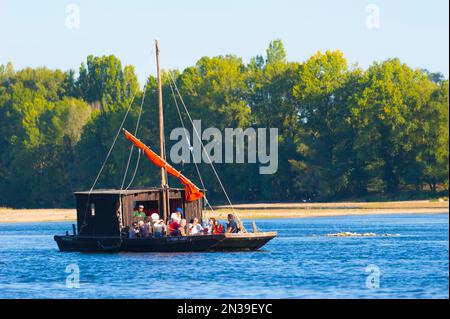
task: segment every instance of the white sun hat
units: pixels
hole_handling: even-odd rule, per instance
[[[178,215],[176,213],[172,213],[171,216],[171,220],[173,221],[178,220]]]

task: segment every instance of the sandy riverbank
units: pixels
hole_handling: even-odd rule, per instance
[[[350,202],[328,203],[306,203],[250,204],[237,205],[234,207],[238,214],[244,218],[258,219],[269,218],[293,218],[316,217],[338,216],[361,215],[388,214],[422,214],[449,213],[449,202],[423,201],[404,201],[402,202],[374,202],[368,203]],[[215,215],[223,219],[230,210],[228,207],[218,206],[215,210]]]
[[[286,218],[322,217],[333,216],[362,215],[385,214],[424,214],[449,213],[449,202],[416,201],[400,202],[349,203],[309,203],[249,204],[237,205],[234,207],[240,217],[244,219]],[[76,211],[73,209],[42,209],[20,210],[5,208],[0,208],[0,223],[23,222],[76,221]],[[214,213],[207,211],[207,217],[216,217],[222,219],[231,211],[229,207],[223,206],[217,206]]]

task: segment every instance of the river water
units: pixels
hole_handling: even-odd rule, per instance
[[[53,238],[53,234],[62,234],[71,229],[71,223],[46,223],[0,224],[0,298],[273,298],[449,298],[449,223],[448,214],[412,215],[381,215],[316,218],[263,220],[257,222],[259,230],[278,230],[278,237],[265,246],[262,251],[254,252],[219,253],[119,253],[114,254],[66,253],[59,252]],[[392,234],[397,236],[355,237],[329,237],[325,235],[344,231],[361,233]]]

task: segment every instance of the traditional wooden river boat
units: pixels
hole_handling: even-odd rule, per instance
[[[130,225],[135,221],[134,208],[143,205],[147,212],[157,213],[167,225],[171,215],[180,209],[184,212],[184,219],[189,220],[196,218],[203,221],[204,204],[210,205],[205,197],[206,189],[200,189],[186,177],[170,165],[165,159],[164,127],[161,76],[159,64],[159,45],[156,41],[156,48],[158,83],[160,143],[160,156],[155,153],[135,136],[123,129],[124,136],[155,165],[161,168],[161,187],[155,188],[94,190],[95,185],[103,169],[101,169],[94,184],[90,190],[75,193],[77,209],[77,226],[73,225],[73,234],[57,235],[53,237],[60,250],[67,252],[117,252],[121,251],[142,252],[189,252],[258,250],[277,235],[276,232],[259,232],[254,224],[252,233],[246,231],[235,211],[234,213],[242,229],[237,233],[206,234],[187,236],[171,236],[167,234],[161,237],[131,238],[128,234]],[[168,174],[178,179],[185,188],[172,188],[167,185]],[[230,200],[224,188],[225,197]]]
[[[159,212],[162,205],[164,194],[168,195],[170,207],[183,208],[186,219],[201,218],[203,205],[201,198],[190,202],[186,201],[186,190],[172,188],[168,189],[160,188],[150,188],[152,189],[118,190],[100,190],[75,193],[77,204],[77,228],[74,224],[74,235],[53,236],[61,251],[83,252],[92,251],[114,252],[119,251],[146,252],[182,252],[256,250],[260,248],[277,235],[273,232],[257,232],[253,233],[245,232],[232,234],[228,233],[213,235],[179,236],[166,236],[158,238],[140,238],[130,239],[124,230],[124,225],[130,225],[135,218],[133,214],[135,205],[143,205]]]

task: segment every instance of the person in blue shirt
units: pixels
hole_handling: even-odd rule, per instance
[[[238,225],[234,218],[234,215],[232,214],[228,214],[227,231],[225,232],[230,233],[238,233],[239,231]]]

